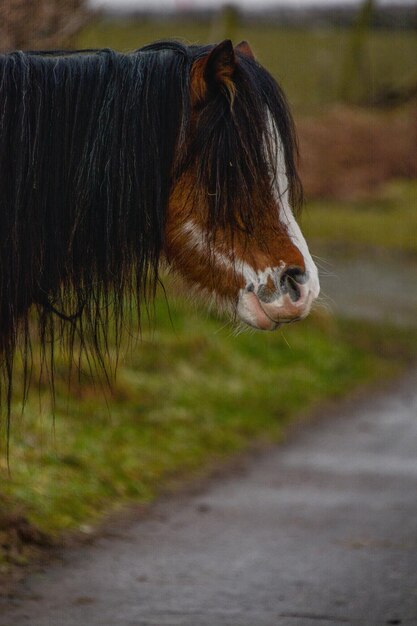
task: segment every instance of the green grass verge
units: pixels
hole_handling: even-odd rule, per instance
[[[164,300],[157,299],[155,330],[144,331],[141,342],[120,365],[117,378],[107,407],[101,386],[95,386],[86,378],[80,383],[74,380],[69,393],[62,363],[58,363],[56,411],[54,419],[49,408],[49,394],[41,387],[41,410],[37,390],[32,389],[24,414],[20,414],[19,398],[15,400],[10,445],[10,477],[4,452],[0,458],[0,503],[9,515],[16,510],[35,526],[52,535],[96,520],[115,505],[129,501],[146,503],[155,498],[174,477],[189,477],[192,472],[210,466],[226,455],[246,448],[258,439],[276,441],[281,437],[287,423],[302,412],[308,412],[325,400],[341,396],[356,386],[398,373],[404,355],[410,354],[417,343],[409,332],[350,322],[338,322],[322,314],[272,334],[246,333],[236,337],[227,329],[219,330],[221,323],[217,318],[201,314],[179,300],[172,305],[173,328]]]
[[[326,200],[315,201],[308,204],[302,219],[302,226],[307,239],[313,239],[323,244],[329,244],[347,252],[351,249],[375,247],[384,248],[391,251],[402,252],[417,256],[417,181],[395,181],[386,185],[380,196],[367,200],[354,201]]]
[[[249,41],[259,59],[280,81],[292,105],[298,110],[304,111],[337,100],[341,73],[350,31],[341,29],[304,29],[286,28],[254,22],[237,24],[230,33],[225,33],[216,21],[167,19],[159,21],[144,20],[106,20],[93,24],[82,32],[78,41],[79,47],[108,47],[124,51],[135,49],[158,39],[175,38],[191,43],[207,43],[220,40],[228,36],[236,42],[245,39]],[[417,54],[417,39],[413,32],[372,31],[369,35],[363,55],[364,80],[376,91],[388,85],[400,87],[411,83],[417,79],[414,60]]]

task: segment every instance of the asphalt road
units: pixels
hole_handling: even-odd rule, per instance
[[[415,326],[417,322],[417,260],[413,257],[407,258],[391,253],[376,252],[372,255],[363,256],[359,253],[347,258],[333,254],[329,256],[326,251],[319,248],[316,252],[320,253],[319,261],[320,267],[320,281],[324,300],[332,310],[343,316],[372,320],[388,321],[405,326]]]
[[[159,503],[148,517],[98,539],[92,545],[62,553],[62,561],[26,580],[10,603],[0,605],[0,626],[179,626],[298,626],[342,624],[376,625],[417,623],[417,371],[382,394],[352,402],[292,434],[286,444],[248,461],[245,468],[219,481],[211,482],[199,493]]]

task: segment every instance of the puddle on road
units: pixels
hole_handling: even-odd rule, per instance
[[[315,252],[320,256],[316,257],[319,266],[322,295],[321,303],[336,313],[349,317],[379,320],[409,326],[417,326],[417,259],[392,256],[379,254],[373,257],[358,256],[352,257],[345,257],[321,250]]]

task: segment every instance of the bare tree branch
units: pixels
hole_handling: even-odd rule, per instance
[[[26,50],[61,48],[71,47],[75,36],[91,18],[92,14],[86,7],[86,0],[0,0],[0,51],[4,52],[21,49]]]

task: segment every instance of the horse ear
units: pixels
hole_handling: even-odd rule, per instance
[[[255,57],[253,52],[250,46],[247,41],[244,40],[235,46],[235,51],[248,58],[255,60]]]
[[[233,76],[236,66],[236,58],[231,40],[225,40],[212,49],[208,55],[196,61],[193,66],[191,78],[192,94],[193,104],[201,103],[206,100],[210,91],[214,92],[221,87],[225,90],[231,102],[233,102],[235,91],[235,86],[233,80]]]
[[[204,78],[209,85],[217,83],[226,84],[231,81],[236,65],[235,54],[231,40],[227,39],[216,46],[210,53],[207,58],[204,73]]]

